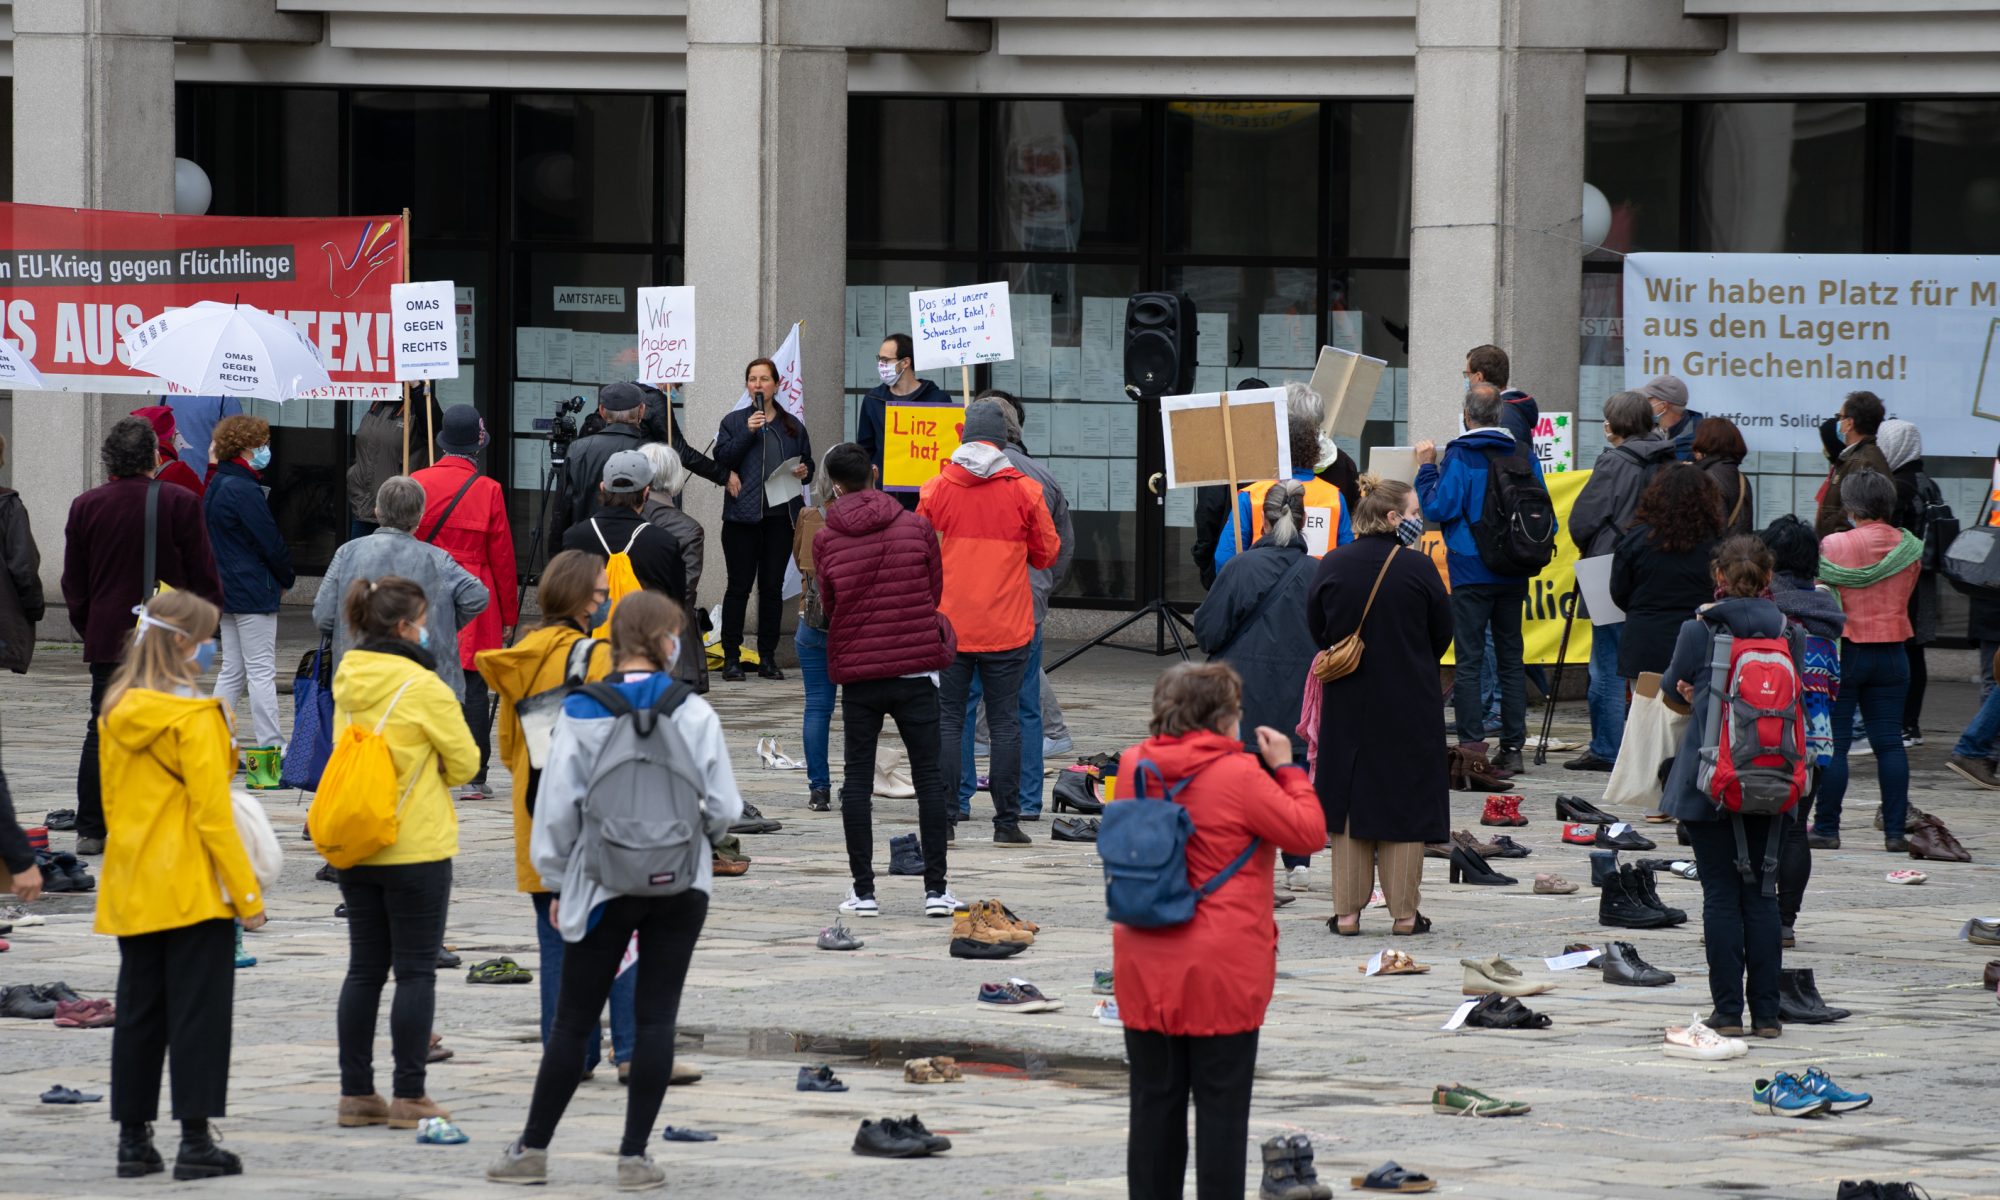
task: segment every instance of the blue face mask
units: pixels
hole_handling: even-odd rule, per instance
[[[205,674],[211,670],[217,657],[218,647],[214,641],[206,641],[199,644],[195,649],[190,658],[197,666],[199,673]]]
[[[1471,380],[1466,376],[1462,381],[1463,384],[1462,391],[1468,393],[1471,385]]]
[[[269,466],[272,456],[270,446],[267,444],[254,450],[248,459],[248,465],[253,469],[261,471]]]
[[[428,626],[420,628],[416,644],[421,648],[428,649],[431,641]]]
[[[592,611],[587,623],[591,629],[602,627],[609,620],[612,610],[612,602],[608,596]]]

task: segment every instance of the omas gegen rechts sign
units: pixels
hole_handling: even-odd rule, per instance
[[[450,379],[458,377],[458,328],[456,294],[452,281],[399,283],[391,286],[392,341],[396,380],[403,381]]]

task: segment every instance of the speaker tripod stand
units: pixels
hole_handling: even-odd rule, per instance
[[[1100,646],[1161,656],[1169,654],[1168,641],[1184,662],[1192,659],[1191,646],[1198,644],[1191,621],[1165,598],[1166,580],[1164,516],[1152,521],[1142,521],[1142,536],[1151,542],[1155,586],[1153,598],[1106,630],[1064,654],[1046,667],[1045,671],[1052,672],[1087,651]],[[1152,646],[1123,644],[1109,639],[1149,617],[1156,622]],[[1161,474],[1154,474],[1148,482],[1155,508],[1163,508],[1164,502],[1157,490],[1162,480]]]

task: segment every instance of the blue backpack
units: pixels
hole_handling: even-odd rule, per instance
[[[1222,886],[1250,860],[1262,841],[1256,838],[1228,865],[1198,889],[1191,884],[1184,850],[1195,826],[1187,809],[1178,802],[1177,796],[1195,776],[1186,777],[1167,789],[1158,767],[1148,759],[1138,762],[1132,795],[1105,806],[1096,848],[1103,863],[1108,920],[1143,930],[1183,925],[1194,917],[1198,903]],[[1164,789],[1159,799],[1147,793],[1148,774]]]

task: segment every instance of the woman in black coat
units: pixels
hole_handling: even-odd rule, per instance
[[[781,632],[783,579],[791,553],[794,526],[804,500],[796,495],[779,504],[767,504],[764,481],[785,462],[797,459],[790,472],[803,483],[811,482],[814,459],[806,427],[779,403],[779,371],[771,359],[754,359],[746,369],[745,383],[752,405],[726,414],[718,429],[713,460],[730,473],[721,534],[726,576],[720,635],[724,661],[722,679],[733,683],[746,679],[739,660],[748,601],[753,586],[758,594],[758,675],[764,679],[784,679],[774,659]]]
[[[1421,536],[1423,525],[1416,494],[1410,485],[1363,476],[1353,522],[1355,541],[1329,552],[1320,562],[1308,600],[1307,620],[1315,645],[1326,649],[1359,630],[1366,645],[1357,670],[1322,687],[1315,784],[1332,835],[1334,915],[1328,926],[1340,935],[1356,934],[1377,873],[1398,935],[1422,931],[1429,926],[1418,911],[1424,843],[1448,841],[1450,820],[1443,708],[1439,699],[1439,661],[1452,643],[1453,623],[1448,595],[1436,565],[1423,553],[1404,550]]]
[[[1619,650],[1619,673],[1628,683],[1643,673],[1664,671],[1671,659],[1680,627],[1700,606],[1713,600],[1716,586],[1709,566],[1725,522],[1718,486],[1707,472],[1692,464],[1670,464],[1654,474],[1635,510],[1632,527],[1616,543],[1610,581],[1612,599],[1627,613]]]

